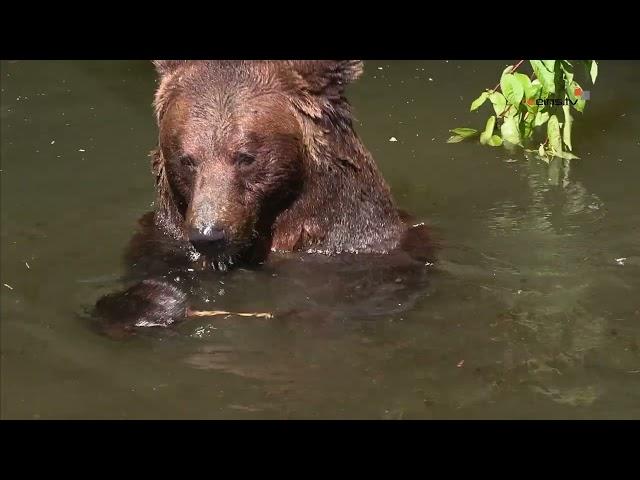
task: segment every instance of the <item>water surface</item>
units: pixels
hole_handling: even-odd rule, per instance
[[[379,296],[355,300],[336,287],[341,279],[366,280],[365,260],[331,270],[293,259],[260,271],[244,271],[210,280],[211,308],[241,311],[282,311],[295,305],[300,313],[277,319],[201,318],[182,325],[177,336],[145,335],[117,342],[92,330],[82,312],[102,295],[117,288],[123,269],[122,255],[139,217],[151,208],[154,187],[147,156],[157,137],[151,105],[156,76],[148,61],[18,61],[1,63],[1,283],[1,418],[407,418],[640,418],[640,103],[633,93],[640,70],[639,62],[603,62],[584,115],[575,115],[574,146],[581,159],[563,166],[472,143],[445,144],[449,127],[483,125],[485,116],[467,112],[470,103],[484,87],[492,87],[507,62],[436,61],[368,61],[364,77],[349,89],[360,133],[391,186],[398,205],[429,224],[442,243],[437,270],[414,296],[387,289]],[[324,315],[305,315],[304,304],[323,307]]]

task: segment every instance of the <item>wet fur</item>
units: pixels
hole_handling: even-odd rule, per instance
[[[354,129],[350,105],[343,94],[346,86],[362,74],[361,61],[199,61],[162,60],[154,62],[160,76],[154,103],[160,133],[158,147],[152,153],[151,165],[156,185],[155,211],[141,220],[139,233],[134,236],[127,254],[130,281],[144,279],[121,293],[109,295],[97,303],[97,312],[111,324],[136,325],[172,325],[187,301],[183,291],[167,283],[170,272],[183,270],[225,270],[240,265],[256,265],[267,260],[270,253],[300,251],[330,255],[345,253],[387,254],[405,248],[418,263],[433,261],[433,249],[425,226],[412,227],[412,219],[396,209],[388,186]],[[196,251],[187,239],[186,227],[199,219],[196,204],[204,211],[213,210],[224,220],[230,239],[223,251],[207,254]],[[189,140],[192,149],[204,160],[197,168],[197,175],[174,159],[183,139]],[[233,161],[234,150],[251,144],[262,163],[242,170]],[[258,133],[244,134],[249,127]]]

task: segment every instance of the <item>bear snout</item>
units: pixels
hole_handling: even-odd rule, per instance
[[[200,246],[212,246],[226,239],[226,235],[223,228],[216,226],[207,226],[203,228],[190,227],[188,233],[188,240],[197,247]]]

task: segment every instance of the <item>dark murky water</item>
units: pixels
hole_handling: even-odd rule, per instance
[[[181,326],[177,336],[148,335],[117,342],[94,332],[82,311],[118,285],[123,252],[139,218],[154,200],[148,155],[157,135],[150,105],[156,77],[148,62],[2,62],[1,151],[1,417],[11,418],[640,418],[640,101],[633,95],[640,72],[639,62],[601,62],[600,77],[584,115],[576,119],[573,142],[581,158],[565,168],[474,144],[445,144],[449,127],[480,126],[485,118],[467,111],[480,88],[493,86],[505,62],[423,62],[369,61],[365,77],[350,89],[362,137],[380,165],[400,206],[430,224],[444,244],[437,273],[410,295],[389,288],[365,299],[344,291],[341,280],[368,281],[365,260],[318,266],[304,259],[278,262],[262,271],[243,271],[210,280],[211,308],[239,311],[277,311],[296,306],[300,313],[272,320],[237,318],[196,319]],[[305,315],[305,302],[324,309],[324,315]]]

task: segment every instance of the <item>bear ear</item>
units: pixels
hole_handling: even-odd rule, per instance
[[[177,70],[181,66],[185,65],[189,61],[185,60],[153,60],[152,62],[156,69],[156,70],[161,77],[173,72]]]
[[[325,93],[342,95],[346,85],[356,80],[362,74],[364,66],[362,60],[297,60],[288,62],[303,82],[303,88],[314,93]]]

